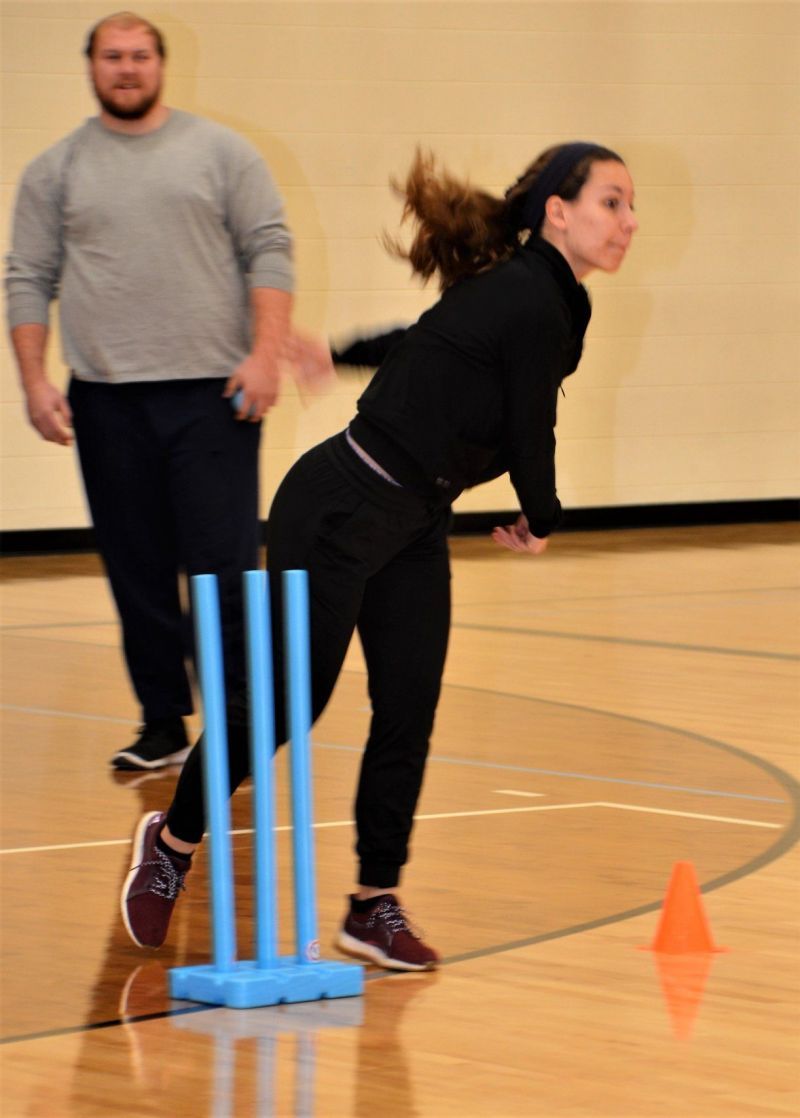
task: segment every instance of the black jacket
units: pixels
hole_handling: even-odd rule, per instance
[[[555,485],[555,433],[557,394],[563,378],[576,369],[591,312],[588,296],[561,254],[545,241],[538,239],[492,270],[456,283],[413,326],[357,342],[333,354],[337,364],[380,366],[358,402],[358,414],[349,427],[355,440],[400,483],[427,496],[452,502],[465,489],[508,472],[532,533],[545,537],[561,520]]]

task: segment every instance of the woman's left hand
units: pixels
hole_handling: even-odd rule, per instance
[[[535,555],[541,554],[547,549],[548,539],[536,537],[530,533],[527,519],[524,515],[520,515],[514,525],[493,528],[492,538],[495,543],[510,550]]]

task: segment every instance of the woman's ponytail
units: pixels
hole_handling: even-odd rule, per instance
[[[501,200],[437,168],[435,157],[418,149],[404,182],[392,181],[393,189],[403,201],[402,222],[410,218],[417,224],[411,245],[406,248],[395,238],[384,235],[383,244],[392,255],[409,261],[414,272],[426,281],[438,273],[440,290],[444,290],[463,278],[489,270],[511,256],[521,241],[539,232],[540,218],[532,218],[531,199],[535,198],[537,182],[546,194],[553,193],[567,200],[575,199],[589,176],[593,162],[611,160],[622,162],[621,157],[609,149],[594,144],[563,144],[549,148],[527,167]],[[549,182],[554,174],[559,181]]]

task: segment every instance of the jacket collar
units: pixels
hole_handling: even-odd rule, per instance
[[[583,340],[592,312],[591,304],[587,290],[576,278],[565,257],[552,245],[540,237],[535,237],[525,244],[521,251],[522,258],[531,266],[541,262],[556,282],[568,308],[572,320],[574,347],[570,372],[576,368],[582,352]]]

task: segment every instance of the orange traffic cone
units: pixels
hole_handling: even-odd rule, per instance
[[[649,949],[667,954],[714,953],[727,950],[715,946],[704,907],[693,864],[689,862],[678,862],[674,864],[655,937]]]

